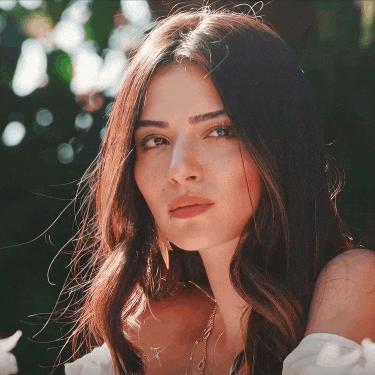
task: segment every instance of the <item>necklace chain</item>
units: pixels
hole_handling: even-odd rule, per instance
[[[215,301],[215,306],[214,310],[209,319],[208,324],[202,335],[204,340],[204,355],[198,365],[198,370],[205,374],[205,370],[207,355],[207,341],[210,335],[214,325],[214,320],[217,309],[216,298]],[[199,340],[198,338],[195,342],[193,350],[189,358],[189,362],[186,370],[185,375],[188,375],[188,372],[197,344],[198,346]]]

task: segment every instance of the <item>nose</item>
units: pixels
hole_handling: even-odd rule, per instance
[[[173,184],[179,184],[183,185],[189,182],[198,182],[202,180],[203,176],[203,171],[199,153],[197,147],[194,146],[194,142],[190,140],[179,140],[174,146],[168,171],[168,177],[169,181]]]

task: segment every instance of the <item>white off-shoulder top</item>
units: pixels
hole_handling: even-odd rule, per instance
[[[370,339],[364,339],[360,345],[352,340],[337,335],[326,333],[315,333],[306,336],[295,349],[284,359],[282,375],[375,375],[375,345]]]
[[[337,335],[326,333],[314,333],[305,337],[295,349],[285,359],[283,365],[282,375],[375,375],[375,344],[368,339],[364,339],[361,345],[351,340]],[[114,375],[113,365],[108,347],[105,343],[102,347],[96,348],[90,353],[71,363],[65,363],[65,375]],[[234,367],[233,365],[229,375],[235,375]]]

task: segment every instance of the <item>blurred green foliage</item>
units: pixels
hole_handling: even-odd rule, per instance
[[[119,11],[119,2],[111,1],[107,2],[101,1],[97,1],[93,3],[91,13],[91,17],[87,24],[89,24],[91,28],[92,32],[92,39],[95,40],[98,45],[100,50],[102,50],[108,47],[108,39],[110,34],[114,27],[114,18],[116,11]]]
[[[48,73],[49,77],[55,73],[58,77],[65,83],[69,84],[72,78],[73,70],[71,60],[69,56],[64,52],[60,50],[54,52],[49,56]]]

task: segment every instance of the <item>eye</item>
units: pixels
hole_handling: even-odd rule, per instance
[[[209,133],[209,136],[215,133],[219,135],[212,135],[215,137],[226,138],[230,138],[234,137],[235,133],[233,127],[231,126],[225,126],[221,125],[216,127]]]
[[[167,144],[164,142],[168,142],[165,138],[158,136],[153,135],[149,135],[140,142],[140,145],[143,150],[145,150],[158,147],[162,145],[163,144]]]

